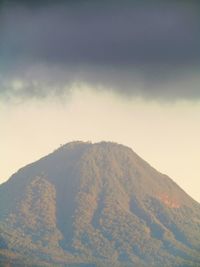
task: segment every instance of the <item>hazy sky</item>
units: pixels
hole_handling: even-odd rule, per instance
[[[90,140],[95,142],[103,140],[114,141],[130,146],[141,156],[160,171],[169,175],[191,195],[199,201],[200,173],[199,167],[200,135],[200,71],[200,10],[198,1],[127,1],[92,1],[88,0],[66,1],[38,1],[28,1],[6,0],[0,6],[0,119],[1,123],[0,154],[1,167],[0,181],[7,179],[16,170],[50,152],[60,145],[73,140]]]

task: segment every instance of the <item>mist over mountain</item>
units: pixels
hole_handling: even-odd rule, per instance
[[[89,142],[72,142],[62,146],[49,155],[21,169],[16,173],[5,183],[0,186],[0,266],[122,266],[190,267],[200,266],[200,204],[195,201],[167,176],[158,172],[129,148],[115,143],[105,142],[93,144]]]

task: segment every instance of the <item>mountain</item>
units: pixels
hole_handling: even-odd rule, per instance
[[[189,267],[200,266],[200,204],[196,202],[168,177],[158,172],[129,148],[121,145],[109,142],[103,142],[94,144],[87,142],[71,142],[59,148],[49,155],[21,169],[16,173],[5,183],[0,186],[0,266],[97,266],[118,266],[181,267]]]

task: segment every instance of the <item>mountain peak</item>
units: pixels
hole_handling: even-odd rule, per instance
[[[25,261],[29,260],[26,255],[31,255],[35,260],[34,267],[38,264],[60,265],[71,264],[89,264],[109,266],[196,266],[200,265],[199,251],[200,245],[200,205],[193,200],[177,185],[168,177],[158,172],[128,147],[112,142],[102,142],[96,143],[76,141],[61,146],[51,154],[21,169],[6,183],[0,186],[0,242],[8,252],[15,252]]]

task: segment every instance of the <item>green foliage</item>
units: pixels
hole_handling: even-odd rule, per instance
[[[17,173],[6,183],[0,187],[0,261],[12,266],[13,262],[30,266],[37,266],[106,267],[110,266],[123,267],[135,266],[140,267],[148,266],[161,267],[191,267],[200,266],[200,205],[194,201],[188,196],[168,177],[159,173],[128,148],[117,144],[104,142],[92,145],[91,143],[73,142],[60,148],[48,156],[22,169]]]

